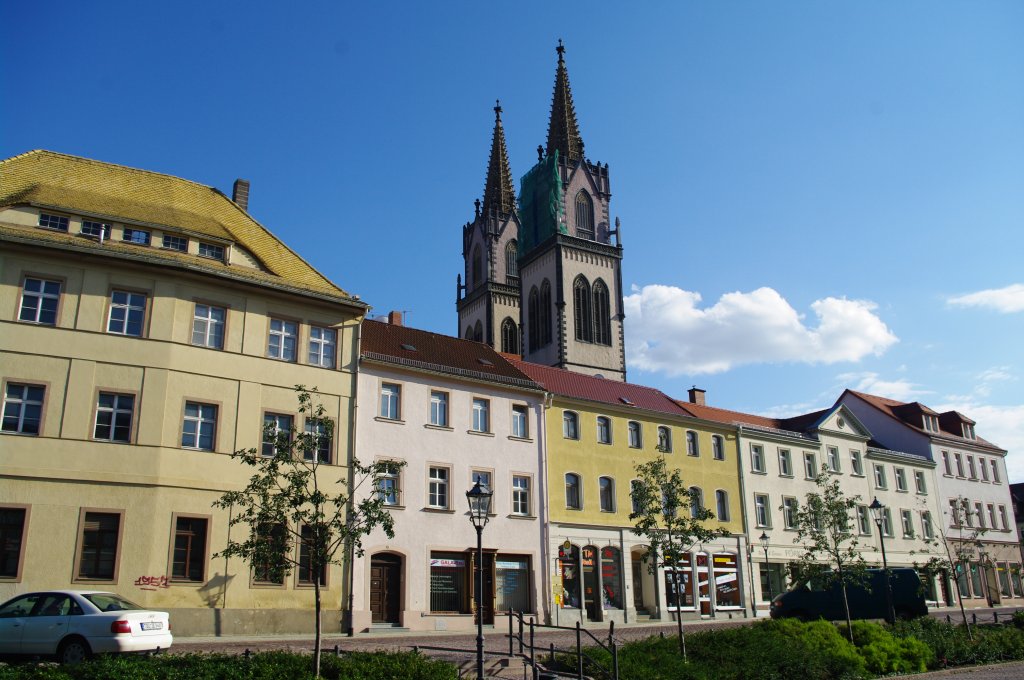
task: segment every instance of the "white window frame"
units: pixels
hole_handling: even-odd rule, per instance
[[[908,492],[908,487],[905,468],[900,467],[894,467],[894,478],[897,492]]]
[[[638,449],[643,447],[643,441],[642,426],[640,422],[636,421],[628,421],[627,430],[628,446],[631,448],[636,448]]]
[[[864,505],[857,505],[856,511],[858,531],[861,536],[870,536],[873,522],[869,512],[868,506]]]
[[[289,444],[293,433],[295,420],[293,415],[273,412],[264,412],[263,423],[263,435],[260,450],[262,456],[266,458],[271,458],[279,454],[277,440],[285,429],[282,424],[286,423],[289,433]],[[269,420],[272,420],[273,427],[268,431]],[[266,451],[269,445],[270,451]],[[271,439],[267,438],[270,435]]]
[[[826,458],[830,472],[836,472],[836,473],[840,472],[840,455],[839,448],[834,446],[826,446]]]
[[[219,350],[223,350],[224,344],[227,313],[226,308],[199,302],[194,303],[191,345],[205,347]],[[221,318],[215,318],[218,311]]]
[[[750,450],[751,462],[751,471],[757,473],[766,473],[766,464],[763,445],[759,444],[751,444]]]
[[[531,479],[529,475],[520,475],[514,474],[512,478],[512,514],[518,516],[531,516]]]
[[[779,472],[780,476],[792,478],[793,476],[792,462],[791,449],[778,448],[778,452]]]
[[[725,452],[724,437],[720,435],[716,434],[712,436],[712,442],[713,460],[725,461]]]
[[[876,488],[881,489],[888,489],[884,465],[877,463],[873,463],[873,469],[874,479]]]
[[[376,495],[386,507],[402,507],[402,468],[398,466],[398,461],[388,460],[381,460],[380,463],[384,466],[383,471],[377,476],[377,482]]]
[[[700,454],[699,437],[697,432],[693,430],[686,430],[687,455],[695,457],[699,457]]]
[[[270,317],[268,329],[267,358],[290,362],[295,362],[297,357],[299,328],[298,322],[292,320]]]
[[[851,474],[854,476],[858,476],[863,477],[864,475],[863,459],[860,451],[855,449],[850,449],[851,463]]]
[[[7,420],[8,405],[14,405],[17,410],[17,424],[15,429],[3,429],[1,432],[26,436],[39,436],[43,430],[44,407],[47,386],[36,384],[12,381],[4,384],[3,403],[3,409],[1,414],[3,422]],[[25,432],[25,421],[26,407],[38,406],[39,416],[36,432]],[[29,397],[29,390],[34,388],[41,390],[42,394],[38,400]],[[20,394],[16,395],[11,394],[12,388],[20,388]]]
[[[900,509],[903,538],[915,538],[913,519],[911,511],[906,509]]]
[[[397,421],[401,420],[402,404],[401,406],[402,386],[398,383],[382,382],[380,388],[378,417],[382,419]]]
[[[818,473],[816,455],[814,452],[809,452],[805,451],[803,454],[803,464],[805,476],[805,479],[815,479]]]
[[[320,326],[310,325],[309,341],[308,364],[330,369],[335,368],[337,351],[337,329]]]
[[[427,507],[434,509],[446,510],[450,509],[451,497],[451,468],[446,466],[438,465],[430,465],[428,468],[428,484]]]
[[[563,438],[577,441],[580,439],[579,416],[576,412],[569,410],[563,410]]]
[[[182,448],[212,451],[216,449],[218,406],[214,404],[203,403],[196,401],[186,400],[183,412],[182,437]],[[207,448],[200,445],[203,435],[203,425],[208,425],[213,429],[210,436],[211,446]],[[194,433],[186,432],[185,423],[195,423]],[[189,405],[197,407],[195,415],[189,415]],[[186,444],[184,440],[187,434],[192,437],[192,444]],[[206,409],[212,409],[212,417],[211,417]]]
[[[146,313],[148,294],[117,289],[110,292],[107,326],[107,333],[131,337],[144,337],[145,333]],[[140,330],[137,334],[127,332],[134,312],[142,316],[138,321]],[[114,319],[114,310],[124,310],[124,318],[119,320]],[[126,302],[116,302],[114,297],[119,294],[126,296]],[[115,329],[114,323],[120,324],[120,329]]]
[[[429,424],[434,427],[449,428],[449,392],[441,390],[431,390],[430,395],[430,407]]]
[[[657,426],[657,433],[659,446],[667,453],[671,453],[673,447],[671,429],[667,426]]]
[[[475,397],[472,401],[472,431],[478,433],[490,433],[490,399]]]
[[[783,496],[782,502],[784,526],[785,529],[793,530],[797,529],[798,520],[797,520],[799,509],[799,500],[795,497]]]
[[[596,441],[600,444],[612,444],[612,423],[610,418],[599,414],[596,418]]]
[[[916,470],[918,471],[914,471],[915,485],[915,490],[917,494],[923,495],[927,494],[927,486],[926,477],[924,471]]]
[[[134,409],[137,399],[136,395],[112,392],[103,390],[97,394],[96,411],[93,425],[92,440],[116,443],[131,443],[134,426]],[[128,432],[125,438],[119,438],[115,437],[118,415],[128,415]],[[100,426],[100,414],[109,414],[109,436],[105,437],[97,436],[97,430]],[[108,407],[100,404],[104,395],[113,397],[113,405]],[[126,407],[122,405],[123,400],[130,400],[130,406]]]
[[[771,517],[769,504],[770,502],[768,494],[754,493],[755,520],[757,528],[771,528]]]
[[[512,408],[511,427],[512,437],[519,439],[529,439],[530,435],[529,424],[529,407],[524,404],[513,404]]]

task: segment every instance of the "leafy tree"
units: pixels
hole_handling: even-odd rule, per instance
[[[687,487],[678,468],[669,469],[664,456],[635,466],[638,478],[632,489],[632,512],[629,519],[635,523],[631,532],[646,539],[649,546],[645,555],[652,574],[657,574],[658,566],[670,566],[677,599],[677,626],[680,652],[686,662],[686,650],[682,619],[682,594],[677,567],[684,553],[700,542],[709,542],[729,534],[727,530],[720,528],[709,528],[704,524],[715,515],[704,506],[698,492]]]
[[[314,672],[319,678],[322,630],[321,576],[331,564],[339,564],[363,554],[361,539],[379,526],[390,539],[394,537],[393,518],[385,508],[383,498],[377,493],[359,494],[360,487],[370,483],[376,486],[379,476],[403,464],[390,461],[363,465],[353,457],[347,464],[347,473],[336,479],[324,479],[328,474],[333,475],[339,468],[325,466],[321,454],[322,446],[333,439],[333,423],[316,397],[317,391],[297,384],[298,409],[306,425],[306,431],[277,429],[273,424],[264,429],[264,447],[236,451],[231,456],[254,470],[247,485],[241,490],[227,492],[214,502],[214,507],[234,509],[228,526],[244,524],[249,528],[246,540],[229,539],[226,547],[217,556],[243,558],[261,579],[281,581],[295,569],[312,576],[315,602],[315,629]],[[301,548],[297,555],[294,546],[298,544]]]
[[[864,585],[866,581],[866,564],[861,555],[857,537],[851,530],[852,517],[861,498],[858,494],[847,498],[840,488],[840,481],[824,467],[814,480],[817,490],[806,495],[805,502],[797,507],[795,521],[797,532],[794,543],[800,544],[805,551],[791,566],[795,578],[801,581],[814,579],[826,585],[839,584],[842,592],[847,628],[852,643],[853,637],[847,592],[847,585]]]
[[[949,511],[950,524],[956,531],[955,537],[951,535],[947,541],[942,530],[930,516],[931,538],[922,535],[924,548],[914,553],[927,558],[922,564],[914,564],[930,575],[941,573],[952,575],[956,588],[958,603],[969,638],[973,640],[973,636],[964,606],[961,585],[961,577],[966,578],[970,571],[970,563],[973,558],[981,556],[975,551],[979,548],[981,539],[989,529],[980,525],[984,518],[975,521],[976,513],[972,510],[970,501],[962,496],[958,496],[956,500],[950,504]]]

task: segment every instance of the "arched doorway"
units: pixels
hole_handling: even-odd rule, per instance
[[[641,547],[631,550],[631,569],[633,605],[639,615],[648,615],[656,608],[655,601],[655,577],[649,567],[650,563],[646,554],[648,549]]]
[[[601,578],[599,550],[594,546],[585,546],[582,550],[583,603],[586,614],[586,618],[590,621],[603,621],[603,595]]]
[[[370,568],[370,600],[371,620],[373,624],[397,626],[401,624],[402,567],[402,556],[390,553],[379,553],[371,557]]]

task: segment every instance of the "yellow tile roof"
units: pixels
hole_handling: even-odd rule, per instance
[[[261,272],[236,266],[230,267],[201,261],[194,264],[257,281],[278,279],[285,286],[348,298],[352,297],[321,274],[232,201],[214,188],[176,177],[44,150],[36,150],[0,161],[0,206],[27,204],[57,208],[67,212],[106,217],[115,220],[169,227],[174,230],[234,242],[251,253],[267,271]],[[153,248],[146,256],[184,262],[199,258]],[[69,243],[82,243],[71,236]]]

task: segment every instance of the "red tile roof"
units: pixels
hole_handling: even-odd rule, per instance
[[[689,415],[677,403],[659,390],[644,386],[595,377],[562,369],[535,364],[513,359],[512,363],[548,391],[560,396],[614,405],[621,407],[629,407],[681,416]]]
[[[372,360],[480,379],[491,380],[537,390],[542,389],[500,354],[485,344],[398,325],[365,319],[362,325],[361,354],[364,359]]]

